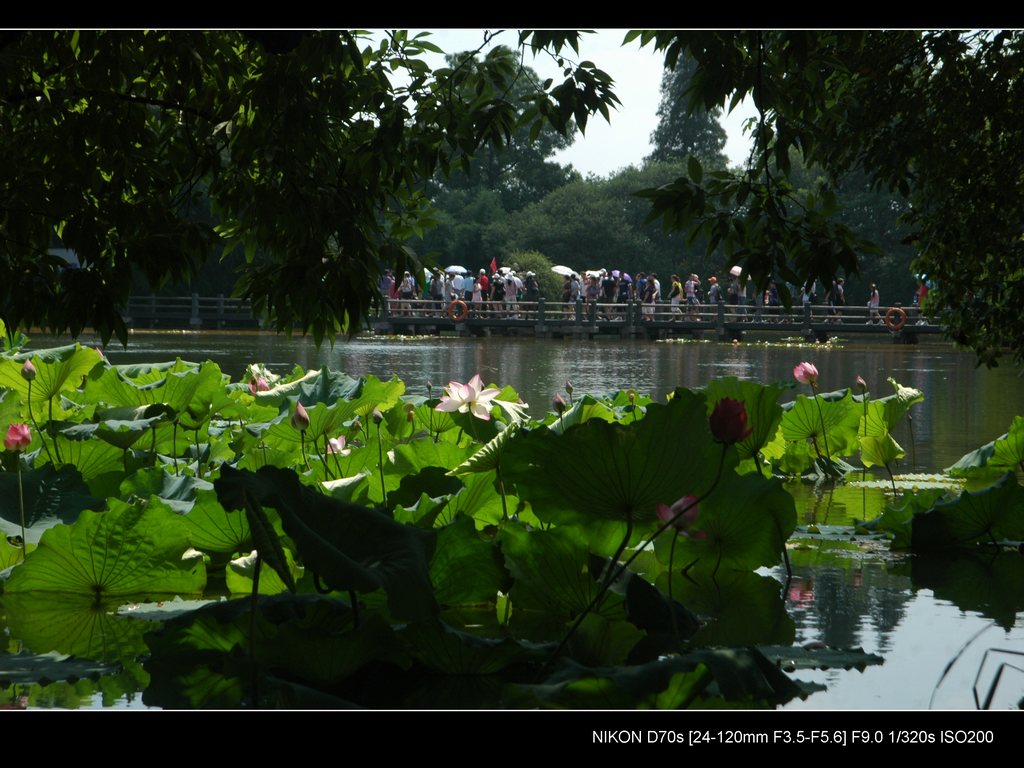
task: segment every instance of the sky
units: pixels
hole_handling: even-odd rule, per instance
[[[638,40],[622,46],[627,29],[604,29],[581,36],[578,61],[590,60],[615,80],[614,90],[622,104],[612,113],[610,125],[599,115],[592,117],[583,136],[578,135],[574,145],[554,156],[559,163],[571,163],[582,175],[607,176],[628,165],[638,165],[651,150],[650,137],[657,124],[657,110],[660,99],[659,91],[663,66],[663,55],[655,53],[652,45],[641,49]],[[722,122],[728,136],[725,152],[732,165],[745,165],[750,141],[743,135],[742,124],[754,111],[744,102],[730,115],[723,115]],[[430,41],[448,53],[476,49],[484,40],[484,29],[434,29],[428,30],[410,30],[410,35],[430,31]],[[524,62],[536,71],[541,78],[565,78],[553,58],[546,54],[535,57],[528,50]],[[514,47],[518,43],[517,30],[510,29],[497,35],[490,44]],[[575,53],[569,50],[568,55],[575,59]]]

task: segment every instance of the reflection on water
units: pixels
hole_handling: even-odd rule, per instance
[[[925,402],[912,407],[913,428],[904,420],[893,435],[908,452],[897,472],[935,472],[955,462],[965,453],[1003,434],[1024,403],[1024,381],[1009,368],[976,369],[973,356],[941,345],[902,346],[886,344],[814,349],[707,343],[673,344],[647,342],[543,340],[494,337],[482,339],[360,340],[317,348],[307,339],[290,339],[270,334],[183,333],[158,335],[133,334],[128,351],[112,346],[105,351],[113,363],[153,362],[173,359],[212,360],[236,380],[250,362],[264,362],[277,372],[325,366],[353,375],[400,376],[410,393],[426,395],[428,380],[437,390],[451,379],[465,381],[478,372],[488,384],[513,385],[538,416],[570,379],[577,393],[603,393],[631,387],[659,398],[678,386],[699,387],[715,377],[730,375],[762,382],[792,382],[792,366],[805,359],[817,364],[824,391],[848,387],[861,374],[877,397],[892,393],[887,377],[925,391]],[[811,548],[792,550],[794,577],[783,594],[787,616],[773,618],[772,636],[794,633],[797,644],[818,640],[835,647],[855,647],[884,656],[885,664],[859,671],[796,672],[799,678],[827,684],[828,690],[787,706],[794,709],[970,708],[991,694],[993,708],[1015,707],[1024,689],[1023,657],[1022,600],[1015,592],[994,607],[956,591],[961,584],[940,578],[947,566],[930,569],[901,558],[851,548],[837,552]],[[883,488],[819,487],[791,484],[802,524],[843,525],[878,516],[890,493]],[[1017,574],[1019,564],[959,563],[947,567],[971,583],[987,573],[985,590],[996,589],[1006,573]],[[735,594],[744,597],[766,589],[760,580],[734,585]],[[713,630],[731,638],[742,628],[723,615]],[[35,338],[34,348],[68,343],[68,339]],[[785,574],[778,568],[772,574],[782,591]]]

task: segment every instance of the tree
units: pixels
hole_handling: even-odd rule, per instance
[[[739,173],[704,173],[700,163],[692,161],[688,175],[663,188],[646,190],[654,215],[669,227],[703,231],[712,247],[721,243],[745,263],[748,273],[762,286],[772,275],[794,282],[815,278],[829,282],[838,270],[855,273],[863,254],[878,251],[839,221],[836,188],[845,173],[862,170],[874,188],[891,189],[907,201],[903,218],[918,253],[913,267],[933,281],[929,307],[955,341],[974,348],[981,362],[994,364],[1004,349],[1011,349],[1018,364],[1024,365],[1024,174],[1024,33],[1018,31],[634,33],[626,37],[665,51],[667,67],[676,67],[687,54],[698,62],[687,94],[709,109],[750,96],[759,111],[750,166]],[[797,150],[807,164],[828,170],[817,190],[798,196],[788,179],[790,150]]]
[[[721,108],[705,110],[685,96],[697,63],[692,58],[686,57],[673,68],[665,68],[660,88],[661,99],[657,112],[659,122],[650,139],[655,148],[646,161],[665,161],[686,160],[688,156],[694,155],[706,165],[725,168],[727,162],[724,152],[726,133],[719,121]]]
[[[447,192],[481,189],[499,193],[504,210],[511,212],[578,178],[578,172],[549,159],[556,153],[572,145],[576,132],[575,124],[570,123],[565,131],[558,131],[548,124],[534,135],[528,125],[521,125],[501,146],[483,145],[474,155],[469,169],[453,168],[450,174],[437,173],[427,193],[436,201]],[[505,46],[498,46],[488,52],[483,63],[473,51],[449,55],[448,67],[462,67],[472,72],[487,64],[489,59],[504,58],[511,64],[517,59],[516,53]],[[529,95],[540,87],[540,79],[530,67],[519,66],[517,79],[509,85],[508,97],[527,108]]]
[[[486,58],[479,67],[429,67],[422,56],[437,49],[424,37],[397,31],[375,44],[350,32],[59,32],[4,33],[0,41],[0,161],[6,172],[0,192],[0,318],[11,328],[35,323],[75,334],[92,324],[106,341],[114,334],[126,342],[126,330],[118,309],[127,299],[135,268],[153,285],[191,276],[210,253],[243,247],[247,263],[235,289],[281,329],[310,331],[317,341],[357,327],[354,321],[368,313],[374,283],[386,265],[402,269],[416,258],[404,242],[429,223],[422,181],[457,162],[466,167],[481,145],[503,145],[524,125],[536,136],[546,124],[562,132],[617,103],[608,76],[588,62],[566,65],[566,78],[513,99],[508,88],[520,76],[518,62],[507,57]],[[575,47],[577,33],[521,32],[520,45],[558,53]],[[215,223],[188,216],[200,185],[206,185]],[[77,267],[48,252],[55,241],[77,253]]]

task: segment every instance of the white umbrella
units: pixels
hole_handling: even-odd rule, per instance
[[[738,265],[731,267],[729,274],[733,276],[740,276],[742,272],[742,267]]]
[[[466,274],[469,270],[462,266],[456,265],[447,266],[444,271],[447,273],[456,273],[462,275]]]
[[[589,277],[594,278],[598,277],[602,277],[604,271],[600,270],[588,270],[585,274]]]
[[[499,268],[498,272],[502,275],[506,275],[510,272],[512,271],[510,267],[504,266]]]
[[[551,267],[551,271],[563,276],[571,276],[576,273],[573,269],[567,266],[559,265]]]

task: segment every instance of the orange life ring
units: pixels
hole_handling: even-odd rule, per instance
[[[464,322],[467,318],[469,314],[469,309],[467,303],[461,300],[453,300],[447,309],[447,313],[449,317],[453,322],[458,323]]]
[[[905,326],[907,319],[907,314],[901,307],[890,307],[887,311],[884,318],[885,326],[891,331],[895,332],[900,330]],[[894,315],[897,319],[894,320]]]

